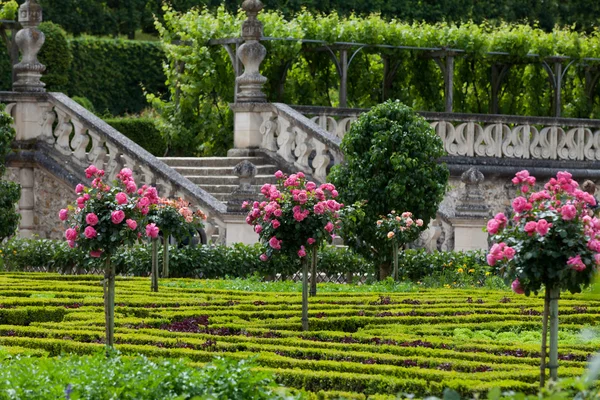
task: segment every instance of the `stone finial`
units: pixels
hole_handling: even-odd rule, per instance
[[[235,166],[232,171],[234,175],[239,178],[239,186],[233,191],[227,204],[228,212],[242,212],[241,206],[244,201],[248,201],[250,202],[254,200],[255,194],[253,187],[254,179],[257,173],[257,167],[246,159]]]
[[[42,21],[42,9],[36,0],[27,0],[19,7],[19,15],[18,19],[23,28],[16,33],[15,40],[21,54],[21,61],[13,67],[16,73],[17,80],[13,84],[13,90],[20,92],[44,92],[45,85],[40,79],[46,67],[38,61],[37,56],[41,48],[45,41],[45,35],[37,28]]]
[[[461,218],[487,218],[489,215],[489,209],[485,202],[485,198],[483,192],[480,187],[485,178],[483,174],[476,167],[472,167],[461,175],[461,180],[465,185],[465,191],[460,204],[456,208],[456,217]]]
[[[247,18],[243,23],[242,28],[242,37],[246,42],[240,46],[238,53],[238,57],[244,66],[244,73],[240,76],[236,78],[239,90],[237,97],[237,102],[246,103],[257,103],[266,102],[266,96],[262,90],[263,85],[267,82],[267,78],[260,74],[260,66],[266,55],[266,49],[260,42],[263,32],[263,25],[257,18],[258,13],[263,9],[263,5],[260,0],[245,0],[242,5],[242,9],[246,12]]]

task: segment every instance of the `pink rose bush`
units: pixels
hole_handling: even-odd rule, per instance
[[[536,179],[526,171],[520,171],[512,181],[518,187],[518,195],[512,202],[512,214],[510,218],[501,213],[497,215],[486,224],[493,243],[486,260],[511,286],[515,293],[528,295],[532,292],[537,293],[543,285],[547,288],[557,288],[575,293],[579,292],[592,281],[600,260],[600,219],[588,215],[589,208],[597,204],[593,196],[579,189],[579,185],[568,172],[560,172],[546,183],[541,191],[535,191]]]
[[[417,239],[424,228],[424,222],[420,219],[415,218],[411,212],[404,212],[398,216],[394,210],[386,216],[381,216],[377,223],[377,235],[380,239],[395,242],[400,246],[411,242]]]
[[[316,248],[325,241],[331,241],[339,227],[339,213],[343,206],[335,200],[338,194],[334,185],[327,183],[318,186],[315,182],[307,181],[302,171],[288,176],[278,170],[274,176],[279,180],[276,185],[266,184],[260,189],[265,201],[256,201],[252,203],[245,202],[242,207],[248,211],[246,222],[251,225],[266,247],[265,253],[260,256],[261,260],[266,261],[278,252],[284,252],[294,257],[304,258],[312,250]]]
[[[59,212],[59,219],[67,225],[65,237],[71,247],[77,247],[89,253],[93,258],[108,257],[115,253],[120,246],[133,244],[145,234],[139,229],[140,226],[145,226],[146,220],[141,204],[151,204],[155,202],[156,189],[145,187],[142,192],[127,190],[136,185],[131,170],[124,168],[117,176],[117,180],[110,184],[104,182],[105,172],[92,165],[85,170],[86,177],[91,180],[91,185],[78,184],[75,191],[78,196],[74,204]]]
[[[207,219],[206,215],[200,210],[193,210],[190,203],[181,198],[177,200],[172,200],[164,198],[154,197],[154,191],[151,195],[150,205],[146,205],[144,201],[141,206],[143,209],[148,208],[146,214],[149,222],[155,224],[163,234],[163,236],[172,236],[179,241],[194,234],[205,225],[202,223]],[[146,193],[147,189],[142,188],[141,190]]]

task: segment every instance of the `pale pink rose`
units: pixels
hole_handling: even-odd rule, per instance
[[[576,256],[572,257],[567,261],[567,265],[569,265],[571,269],[580,272],[586,269],[586,266],[581,259],[581,258],[580,254]]]
[[[489,234],[493,235],[497,234],[500,227],[500,223],[496,219],[492,219],[488,221],[487,226],[487,230]]]
[[[120,192],[116,194],[115,198],[118,204],[121,205],[127,203],[128,199],[126,194],[122,192]]]
[[[520,281],[517,279],[516,279],[512,282],[511,286],[512,290],[517,294],[524,294],[525,292],[521,285]]]
[[[261,254],[260,257],[259,257],[262,262],[267,262],[269,258],[268,257],[266,254]]]
[[[281,243],[282,241],[277,239],[274,235],[269,241],[269,245],[274,249],[276,250],[280,250],[281,248]]]
[[[272,223],[273,228],[276,229],[280,226],[280,224],[279,220],[273,220]]]
[[[487,254],[486,259],[488,263],[490,266],[494,266],[496,263],[497,262],[495,256],[491,254]]]
[[[275,173],[275,177],[278,179],[280,179],[284,177],[283,171],[279,170]]]
[[[131,219],[127,219],[126,222],[127,226],[132,230],[135,230],[137,227],[137,222],[135,220]]]
[[[94,213],[88,213],[86,216],[86,223],[91,226],[95,226],[99,221],[99,220],[96,214]]]
[[[93,258],[97,258],[102,257],[100,256],[104,253],[101,251],[97,250],[95,251],[90,251],[90,256]]]
[[[154,222],[146,226],[146,233],[147,237],[154,239],[158,238],[159,234],[159,229]]]
[[[78,184],[75,189],[76,194],[81,194],[85,189],[84,185],[82,184]]]
[[[536,230],[541,236],[545,236],[548,232],[549,230],[552,226],[553,225],[549,223],[544,219],[543,219],[538,222]]]
[[[416,220],[416,224],[418,227],[422,227],[424,223],[422,219],[418,219]]]
[[[395,235],[396,234],[392,231],[390,231],[389,233],[388,231],[387,237],[388,239],[392,239]]]
[[[59,212],[59,219],[62,221],[66,221],[68,218],[68,210],[66,209],[61,209]]]
[[[97,237],[97,232],[93,227],[89,226],[85,228],[84,233],[86,238],[88,239],[92,239]]]
[[[334,229],[334,225],[330,222],[328,222],[324,228],[327,232],[331,233]]]
[[[412,213],[410,212],[403,212],[401,215],[402,218],[407,218],[412,217]],[[391,213],[394,214],[394,212]]]
[[[304,246],[301,246],[300,250],[298,252],[298,256],[301,258],[305,257],[306,255],[307,254]]]
[[[407,218],[406,221],[406,226],[409,227],[413,225],[414,224],[414,220],[413,222],[412,218]]]
[[[309,238],[307,241],[308,245],[312,245],[317,241],[313,238]]]
[[[577,213],[577,210],[575,206],[571,204],[566,204],[568,205],[563,206],[561,210],[561,213],[563,220],[570,220],[574,219]]]
[[[118,211],[113,211],[111,214],[111,221],[115,224],[120,224],[125,218],[125,213],[121,210],[116,210]]]
[[[73,241],[77,239],[77,230],[73,228],[70,228],[65,231],[65,238],[70,241]]]
[[[529,236],[533,235],[537,228],[537,223],[534,221],[530,221],[525,224],[524,231],[529,234]]]

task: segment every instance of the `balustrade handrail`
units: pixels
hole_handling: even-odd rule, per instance
[[[338,148],[341,144],[341,139],[333,135],[312,121],[308,119],[300,112],[295,109],[295,108],[283,103],[271,103],[278,114],[278,115],[286,117],[290,122],[302,128],[311,136],[334,148]]]

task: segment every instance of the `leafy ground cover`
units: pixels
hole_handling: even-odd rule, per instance
[[[467,395],[496,387],[535,393],[539,376],[539,345],[529,338],[539,333],[543,298],[519,296],[507,291],[483,289],[417,289],[413,291],[383,292],[354,291],[330,292],[322,290],[310,302],[310,332],[301,332],[301,294],[294,285],[287,291],[255,291],[251,282],[246,289],[233,281],[228,289],[227,281],[164,280],[158,293],[150,293],[150,280],[141,278],[119,278],[116,291],[116,348],[124,355],[142,354],[151,358],[186,358],[189,365],[202,366],[219,356],[240,360],[256,355],[257,371],[274,373],[279,383],[292,388],[303,388],[321,398],[395,398],[397,393],[412,393],[420,397],[441,394],[446,387]],[[63,353],[94,354],[103,348],[104,321],[101,278],[97,276],[63,276],[51,274],[7,273],[0,275],[0,345],[14,355],[25,351],[34,356],[57,356]],[[591,330],[600,318],[600,299],[564,294],[560,303],[562,335],[567,339],[560,346],[560,375],[565,378],[581,375],[591,354],[597,350],[598,343],[579,339],[581,329]]]

